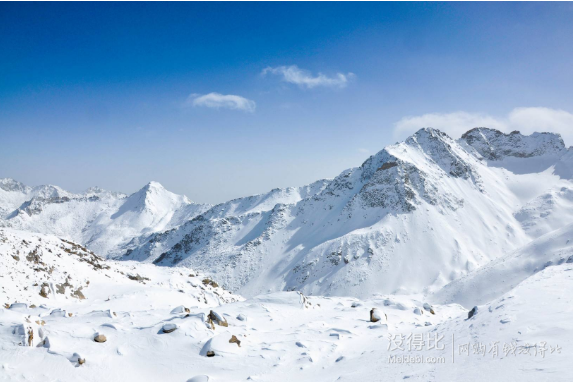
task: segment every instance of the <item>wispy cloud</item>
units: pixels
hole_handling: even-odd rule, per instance
[[[203,95],[191,94],[187,100],[186,105],[196,107],[223,108],[235,110],[239,110],[252,113],[255,111],[256,107],[255,101],[236,95],[225,95],[215,92]]]
[[[301,87],[311,89],[317,87],[331,87],[342,88],[346,87],[351,80],[356,76],[352,73],[345,74],[341,73],[336,73],[333,77],[329,77],[319,72],[318,75],[314,76],[309,71],[302,69],[295,65],[290,66],[268,67],[261,72],[263,76],[270,74],[280,76],[283,81],[297,85]]]
[[[394,131],[395,137],[401,139],[424,127],[432,127],[443,131],[454,138],[458,138],[467,131],[475,127],[490,127],[507,133],[517,130],[525,134],[548,131],[560,134],[566,143],[573,143],[573,115],[567,111],[542,107],[520,107],[510,111],[507,116],[495,117],[485,114],[458,112],[442,114],[434,113],[404,117],[395,124]]]

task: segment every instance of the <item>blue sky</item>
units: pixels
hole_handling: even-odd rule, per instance
[[[78,192],[92,185],[131,193],[153,179],[170,190],[200,202],[214,203],[241,196],[264,192],[276,187],[296,186],[335,175],[347,168],[359,165],[370,155],[428,124],[454,135],[478,124],[506,130],[554,130],[563,134],[567,144],[573,144],[573,36],[573,3],[72,3],[1,3],[0,9],[0,177],[11,177],[31,185],[50,183]]]

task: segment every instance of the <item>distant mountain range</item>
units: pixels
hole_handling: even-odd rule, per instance
[[[166,190],[154,181],[130,196],[92,188],[81,194],[70,193],[56,186],[29,187],[11,179],[0,179],[0,226],[45,234],[54,234],[82,244],[99,255],[110,258],[153,263],[162,266],[188,266],[210,275],[227,289],[249,296],[268,291],[300,290],[307,294],[366,296],[376,293],[430,293],[475,271],[492,260],[500,259],[542,236],[565,227],[573,218],[573,151],[566,148],[559,134],[539,132],[526,137],[518,132],[507,134],[488,128],[473,128],[456,141],[437,129],[426,128],[420,130],[403,142],[389,146],[369,158],[359,167],[346,170],[332,180],[321,180],[307,186],[273,190],[264,194],[237,199],[213,206],[196,203]]]

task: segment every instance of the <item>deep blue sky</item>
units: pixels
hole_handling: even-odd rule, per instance
[[[365,158],[400,138],[395,124],[406,116],[465,111],[502,120],[516,107],[543,107],[573,112],[573,3],[92,3],[0,3],[0,177],[11,177],[31,185],[52,183],[76,192],[93,185],[131,193],[152,179],[160,182],[168,189],[200,202],[215,202],[266,191],[274,187],[296,186],[335,175],[346,168],[360,165]],[[331,79],[342,73],[348,79],[344,86],[320,85],[310,88],[285,81],[277,72],[262,74],[263,69],[295,65],[314,78],[319,72]],[[192,104],[192,99],[211,93],[239,96],[257,103],[254,112]]]

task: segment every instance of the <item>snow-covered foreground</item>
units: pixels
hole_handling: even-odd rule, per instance
[[[470,308],[454,303],[438,305],[421,295],[374,295],[365,301],[347,297],[306,297],[297,292],[281,292],[261,295],[245,300],[222,289],[205,277],[187,268],[163,268],[148,264],[104,261],[79,246],[54,237],[4,229],[0,233],[0,299],[9,306],[0,308],[0,381],[37,380],[72,380],[185,381],[206,374],[211,381],[247,380],[262,381],[362,381],[495,380],[560,381],[573,379],[570,363],[572,355],[573,326],[572,317],[573,264],[565,262],[532,271],[512,289],[481,304],[473,318],[467,319]],[[380,322],[370,322],[370,311],[374,307],[384,314]],[[107,337],[103,344],[93,341],[97,334]],[[413,361],[401,364],[400,357],[414,357]],[[561,241],[563,236],[555,235],[555,241]],[[432,314],[425,303],[432,304]]]

